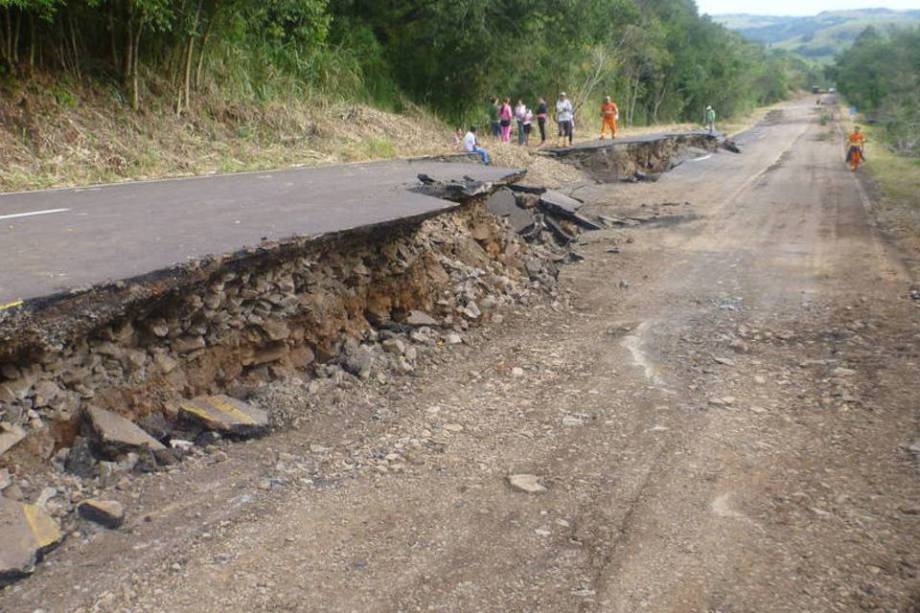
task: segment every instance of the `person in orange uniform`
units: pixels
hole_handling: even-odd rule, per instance
[[[606,96],[601,107],[602,124],[600,137],[602,140],[609,129],[612,139],[616,137],[618,114],[618,108],[616,104],[612,102],[610,96]]]
[[[859,126],[855,126],[853,131],[847,137],[847,143],[848,147],[847,154],[847,161],[851,171],[855,171],[860,163],[863,159],[863,147],[865,140],[864,134],[861,131]]]

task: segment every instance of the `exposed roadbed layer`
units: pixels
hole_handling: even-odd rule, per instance
[[[401,160],[372,163],[295,169],[7,194],[0,195],[0,212],[4,265],[0,271],[0,304],[39,298],[136,277],[207,258],[258,246],[266,241],[284,241],[294,237],[314,237],[427,217],[452,208],[456,204],[407,190],[422,172],[444,181],[469,176],[479,181],[502,182],[513,178],[519,171],[475,164]]]
[[[4,247],[9,249],[8,264],[0,272],[0,305],[24,299],[23,305],[0,312],[0,358],[39,350],[90,330],[139,305],[209,278],[218,270],[244,268],[256,259],[287,258],[319,242],[385,233],[398,226],[410,226],[458,207],[457,203],[410,191],[422,173],[446,182],[466,177],[499,185],[520,179],[525,171],[472,164],[423,161],[395,161],[332,167],[304,169],[1,195],[0,208],[4,215],[68,208],[64,213],[12,219],[4,230]]]

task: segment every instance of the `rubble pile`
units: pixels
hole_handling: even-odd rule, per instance
[[[603,227],[578,212],[583,205],[582,202],[559,192],[525,184],[512,184],[505,188],[501,188],[490,196],[486,203],[488,210],[508,224],[509,228],[520,235],[531,244],[533,250],[546,258],[558,263],[571,261],[572,257],[571,247],[581,230],[598,230]]]
[[[412,374],[425,352],[463,342],[464,331],[480,322],[502,317],[496,311],[503,306],[528,303],[546,294],[556,296],[557,264],[530,248],[483,204],[486,194],[478,193],[454,211],[424,221],[371,234],[314,241],[285,250],[260,250],[222,265],[196,269],[196,282],[162,292],[138,291],[144,299],[126,303],[116,317],[107,318],[105,309],[81,314],[69,328],[51,323],[41,344],[7,344],[0,352],[0,491],[4,500],[33,500],[40,490],[39,480],[30,478],[40,468],[53,467],[57,489],[43,508],[59,519],[72,513],[85,501],[132,472],[162,471],[217,440],[257,435],[301,420],[253,392],[271,381],[345,377],[385,386],[393,377]],[[50,543],[36,538],[31,555],[18,557],[9,577],[23,575]],[[98,505],[83,505],[83,516],[99,517]],[[232,397],[221,394],[230,389],[244,391]]]

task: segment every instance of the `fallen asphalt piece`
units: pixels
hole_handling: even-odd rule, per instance
[[[107,454],[113,457],[125,452],[140,450],[157,451],[165,449],[163,445],[130,420],[114,413],[97,407],[88,407],[87,412],[87,417],[96,436],[98,446]]]
[[[475,164],[402,160],[246,173],[40,191],[0,194],[0,218],[5,218],[0,233],[5,264],[0,269],[0,307],[131,279],[217,255],[232,254],[271,242],[379,227],[410,220],[419,221],[455,208],[458,204],[412,191],[418,184],[419,173],[441,182],[463,181],[467,176],[477,182],[497,184],[521,179],[525,171]]]
[[[251,405],[225,395],[215,395],[213,396],[203,396],[182,402],[179,408],[180,415],[211,430],[232,435],[243,436],[257,435],[265,432],[269,426],[269,420],[268,413]]]
[[[526,230],[534,225],[535,219],[532,211],[521,207],[517,203],[517,199],[512,191],[507,188],[502,188],[493,193],[486,201],[486,207],[490,212],[498,217],[507,219],[511,228],[517,233],[522,233]]]

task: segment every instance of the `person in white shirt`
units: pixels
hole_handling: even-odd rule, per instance
[[[465,136],[464,135],[463,143],[465,151],[479,155],[483,164],[488,165],[490,164],[490,159],[488,153],[478,145],[476,134],[476,126],[471,126]]]
[[[572,146],[574,116],[573,107],[565,92],[561,92],[558,100],[556,104],[556,119],[559,126],[560,147],[564,147],[567,138],[569,146]]]

